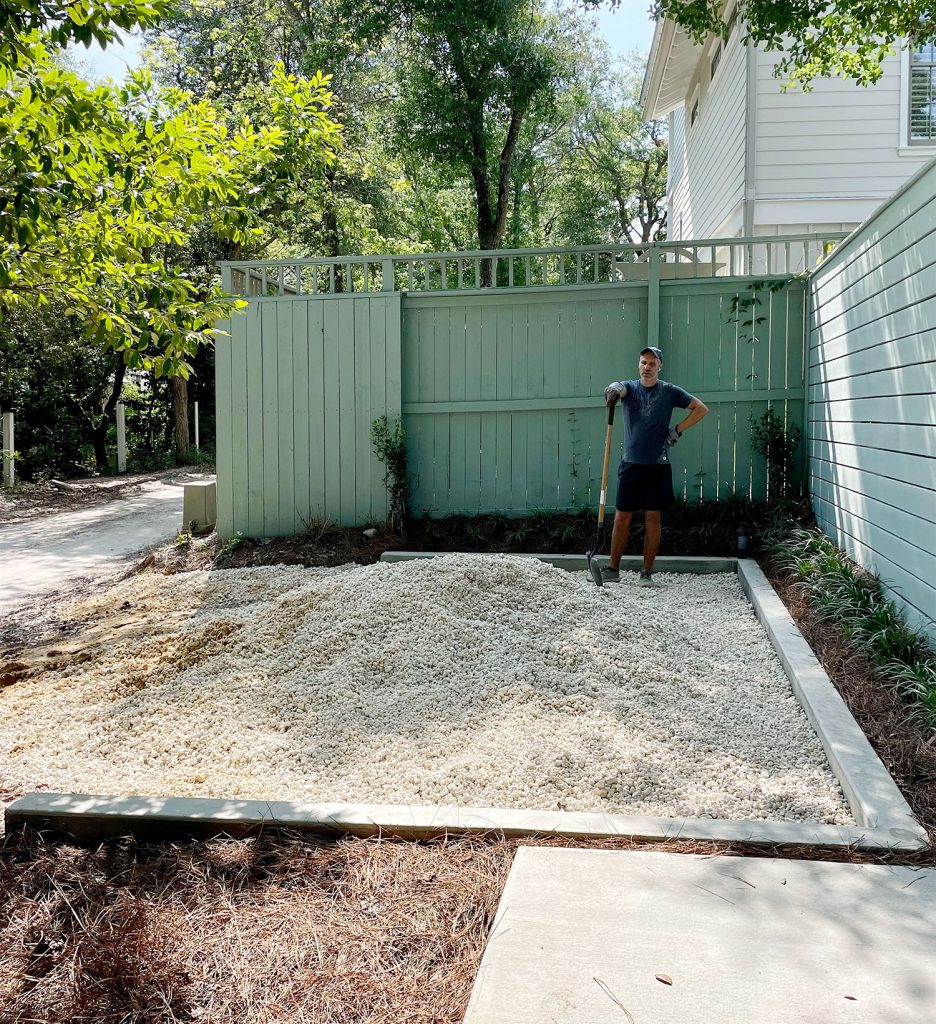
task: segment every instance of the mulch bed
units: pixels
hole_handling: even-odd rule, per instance
[[[810,610],[802,593],[793,580],[767,576],[771,582],[879,756],[886,766],[917,817],[936,844],[936,732],[909,719],[906,708],[896,691],[881,684],[875,677],[871,662],[846,644],[838,627],[820,620]]]

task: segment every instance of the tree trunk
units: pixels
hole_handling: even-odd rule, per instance
[[[335,257],[341,255],[340,234],[337,215],[336,188],[336,175],[334,169],[330,168],[324,172],[326,183],[323,205],[323,226],[328,256]],[[344,293],[345,287],[343,268],[340,264],[335,264],[334,269],[335,293]]]
[[[473,134],[474,155],[472,169],[477,205],[477,222],[480,250],[496,250],[500,248],[506,233],[510,193],[510,182],[512,165],[524,113],[515,110],[512,116],[505,143],[498,160],[498,175],[496,199],[492,205],[486,151],[480,131]],[[484,259],[481,268],[481,287],[490,287],[494,281],[496,259]]]
[[[188,390],[186,378],[179,376],[170,377],[173,412],[174,428],[174,440],[177,464],[183,464],[187,463],[189,456]]]
[[[99,421],[93,424],[91,432],[91,441],[93,446],[96,466],[99,473],[106,474],[109,467],[106,446],[107,434],[115,413],[116,406],[119,400],[125,375],[126,367],[121,353],[117,353],[114,375],[114,379],[110,394],[104,405]]]

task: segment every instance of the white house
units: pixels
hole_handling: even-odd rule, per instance
[[[881,81],[867,89],[845,80],[815,80],[812,92],[784,91],[772,72],[780,56],[743,45],[741,26],[735,22],[725,43],[718,37],[698,46],[671,20],[659,20],[656,27],[641,98],[645,119],[669,118],[668,236],[673,240],[849,230],[861,223],[936,154],[936,46],[931,44],[888,58]]]

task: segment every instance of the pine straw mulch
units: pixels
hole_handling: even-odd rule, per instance
[[[808,859],[870,862],[883,859],[848,851],[772,850],[725,843],[636,843],[622,839],[588,842],[553,839],[507,840],[495,837],[418,843],[348,838],[328,841],[270,833],[252,839],[218,839],[200,843],[150,844],[124,839],[87,847],[49,843],[34,834],[9,838],[0,846],[0,1020],[5,1024],[169,1024],[173,1022],[276,1024],[452,1024],[461,1021],[515,849],[522,845],[665,851],[713,856],[786,856]]]

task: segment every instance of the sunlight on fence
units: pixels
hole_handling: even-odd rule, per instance
[[[818,234],[699,240],[569,248],[499,250],[490,254],[478,252],[410,254],[262,261],[241,261],[224,264],[230,271],[230,292],[255,297],[372,293],[377,292],[444,292],[474,290],[609,285],[653,280],[796,275],[814,268],[846,236],[845,232]]]

